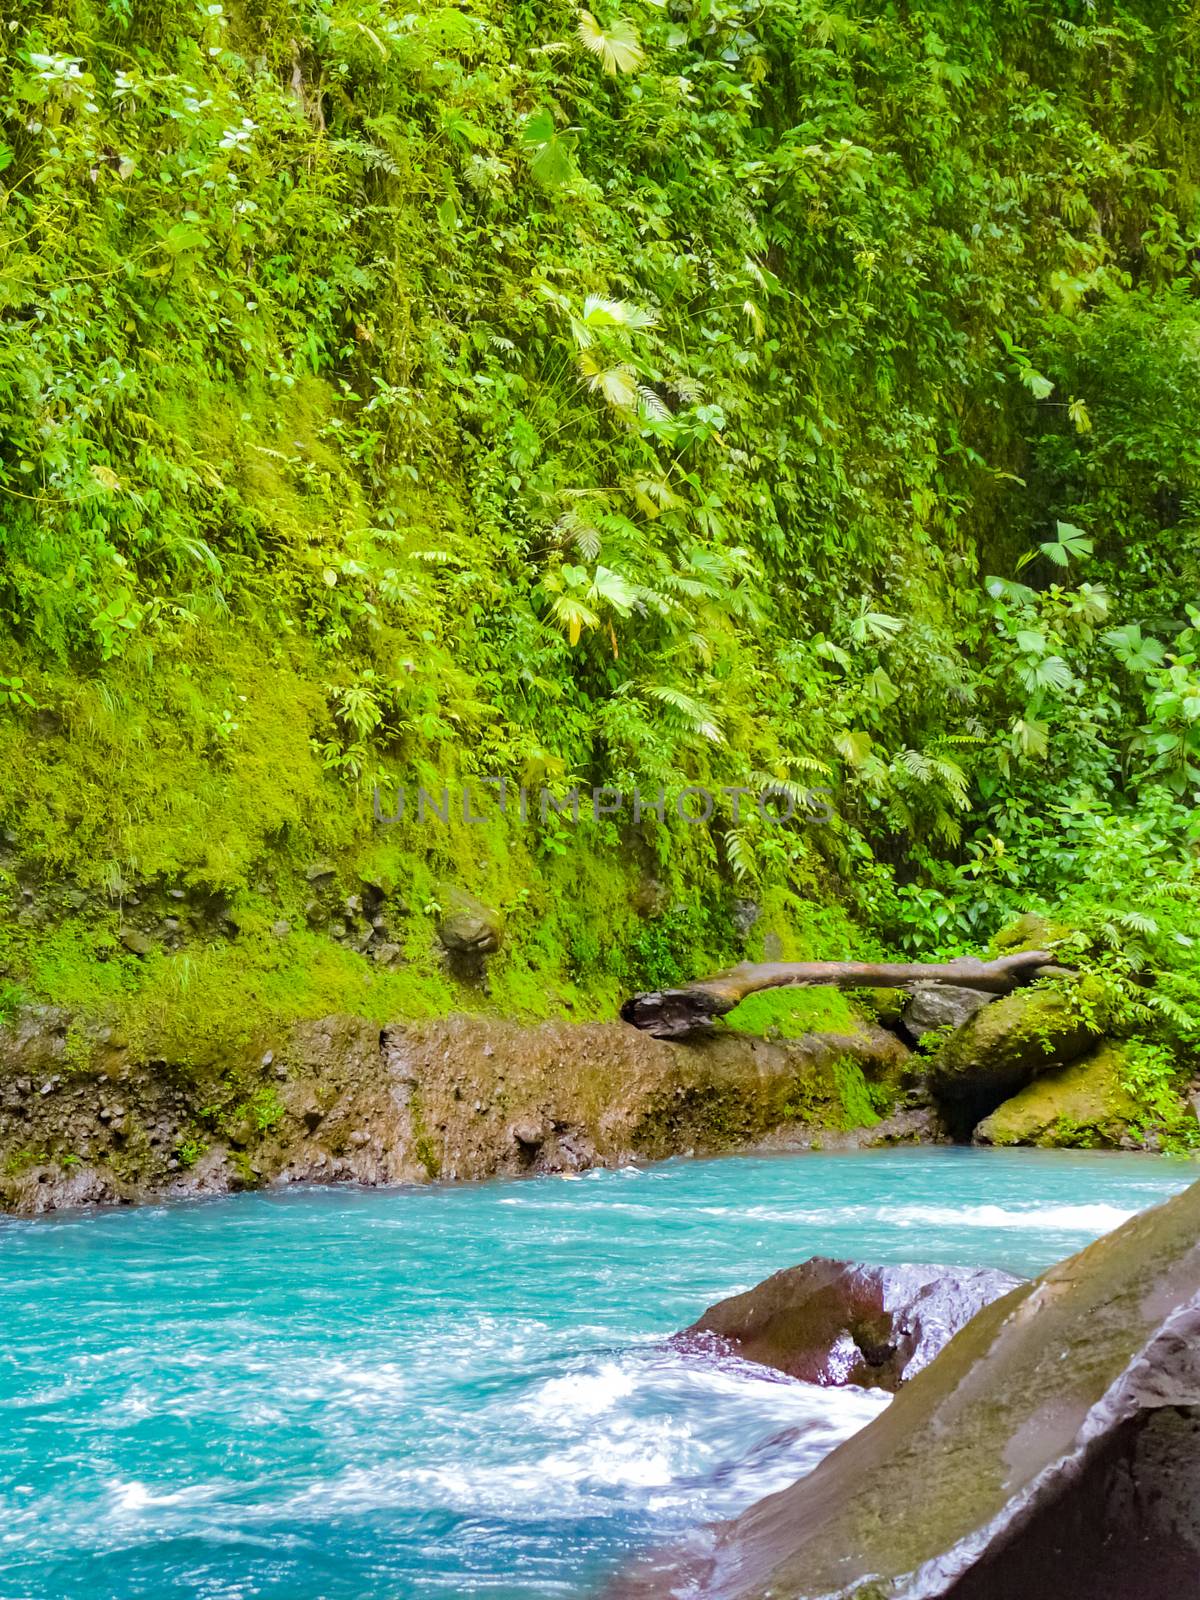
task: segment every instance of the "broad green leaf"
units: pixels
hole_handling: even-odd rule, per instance
[[[603,28],[589,10],[581,10],[577,33],[583,47],[599,58],[605,71],[611,74],[635,72],[644,64],[645,55],[635,28],[627,19],[618,18]]]
[[[860,766],[865,762],[871,751],[872,742],[869,734],[862,730],[848,730],[836,734],[833,741],[835,748],[847,763],[856,767]]]

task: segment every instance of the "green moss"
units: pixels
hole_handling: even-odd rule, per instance
[[[52,1159],[48,1149],[31,1147],[12,1150],[5,1157],[3,1168],[3,1176],[11,1178],[18,1177],[32,1168],[47,1163]]]
[[[94,1058],[94,1045],[87,1033],[73,1022],[68,1027],[64,1042],[64,1067],[68,1074],[83,1076],[91,1071]]]
[[[441,1161],[435,1143],[427,1132],[421,1131],[414,1140],[414,1153],[431,1181],[439,1180],[441,1173]]]
[[[182,1167],[191,1169],[208,1149],[207,1141],[196,1137],[187,1139],[178,1144],[175,1150],[175,1156]]]
[[[1116,1145],[1129,1133],[1138,1116],[1138,1106],[1122,1084],[1120,1048],[1107,1045],[1073,1064],[1042,1076],[1007,1101],[981,1123],[974,1134],[978,1142],[999,1145],[1036,1145],[1087,1148]]]
[[[794,1038],[814,1032],[855,1033],[861,1025],[861,1017],[845,994],[831,985],[764,990],[748,996],[723,1019],[727,1027],[765,1037]]]
[[[846,1129],[872,1127],[881,1120],[876,1107],[876,1099],[864,1076],[861,1066],[853,1058],[843,1057],[833,1063],[832,1070],[833,1081],[842,1109],[842,1126]]]
[[[1025,913],[996,933],[991,942],[993,954],[1001,955],[1033,950],[1052,950],[1055,944],[1071,935],[1073,930],[1065,924],[1039,913]]]

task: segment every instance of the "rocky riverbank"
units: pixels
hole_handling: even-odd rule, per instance
[[[939,1126],[920,1089],[908,1048],[879,1024],[861,1019],[845,1033],[814,1033],[786,1041],[726,1033],[694,1046],[657,1042],[619,1023],[518,1025],[481,1016],[386,1026],[342,1015],[296,1025],[282,1037],[263,1039],[238,1058],[203,1069],[134,1049],[106,1028],[88,1028],[60,1010],[33,1007],[0,1035],[0,1198],[8,1209],[31,1215],[70,1205],[198,1195],[290,1182],[406,1183],[581,1170],[590,1166],[750,1147],[769,1138],[799,1145],[838,1141],[860,1143],[937,1138]]]
[[[405,1183],[568,1171],[632,1160],[760,1147],[805,1148],[953,1139],[984,1143],[1156,1148],[1159,1136],[1128,1088],[1119,1042],[1104,1039],[1083,978],[1075,988],[1027,989],[999,998],[945,985],[835,997],[822,1014],[819,990],[781,992],[744,1002],[730,1022],[693,1041],[662,1041],[621,1023],[515,1022],[480,1015],[386,1024],[342,1014],[272,1026],[199,1058],[50,1006],[27,1006],[0,1033],[0,1206],[31,1215],[71,1205],[205,1194],[291,1182]],[[787,1037],[804,993],[815,1029]]]

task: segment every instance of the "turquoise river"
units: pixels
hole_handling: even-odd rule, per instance
[[[869,1260],[985,1264],[1030,1274],[1190,1181],[1191,1167],[1151,1157],[943,1149],[678,1162],[553,1179],[404,1191],[302,1190],[0,1224],[0,1600],[191,1600],[459,1600],[536,1600],[594,1595],[623,1561],[699,1521],[728,1516],[804,1472],[886,1403],[878,1393],[824,1390],[667,1351],[662,1340],[716,1299],[815,1253]]]

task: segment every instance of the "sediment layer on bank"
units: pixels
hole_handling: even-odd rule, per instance
[[[18,1212],[37,1213],[65,1205],[216,1193],[273,1183],[348,1181],[377,1184],[580,1170],[594,1165],[745,1147],[771,1136],[799,1143],[936,1137],[936,1121],[912,1083],[909,1052],[893,1035],[867,1021],[838,1032],[775,1040],[728,1033],[696,1045],[662,1044],[620,1024],[550,1022],[527,1027],[483,1016],[387,1025],[342,1015],[294,1025],[283,1037],[262,1037],[239,1058],[199,1072],[161,1057],[138,1055],[107,1029],[81,1030],[65,1012],[38,1007],[0,1036],[0,1200]]]

